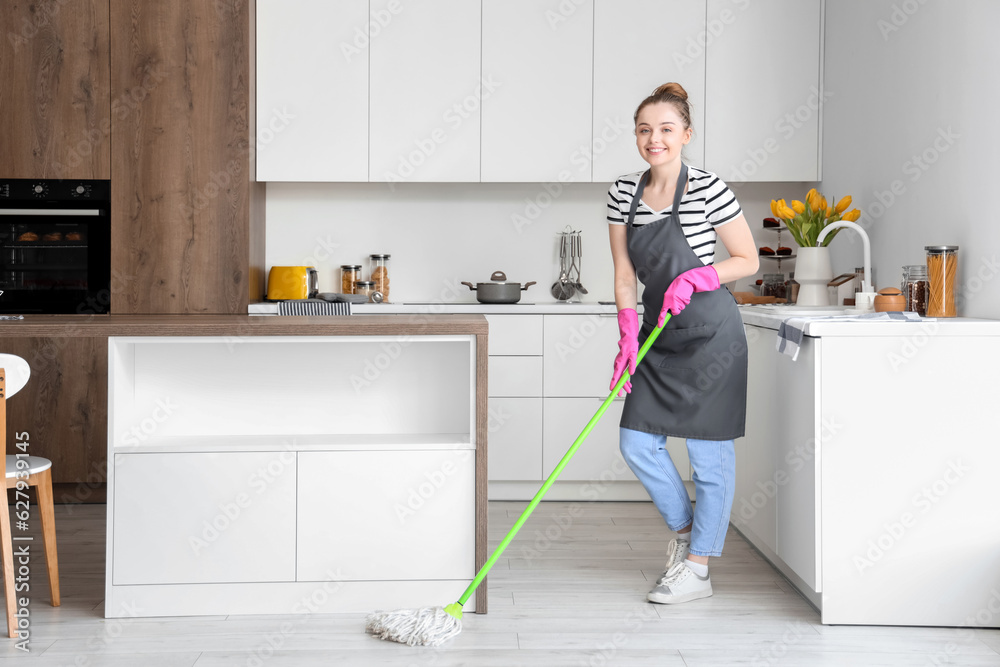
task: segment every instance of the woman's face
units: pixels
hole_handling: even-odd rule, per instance
[[[652,166],[660,166],[680,159],[682,147],[691,141],[692,132],[690,128],[685,128],[683,120],[672,104],[662,102],[648,105],[641,110],[638,116],[635,130],[637,147],[642,158]]]

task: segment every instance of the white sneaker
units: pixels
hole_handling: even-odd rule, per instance
[[[690,540],[680,540],[675,538],[670,542],[668,546],[666,563],[663,572],[657,581],[657,585],[661,584],[665,579],[669,571],[678,563],[683,563],[687,558],[690,548]]]
[[[667,573],[663,580],[646,596],[649,601],[662,604],[676,604],[711,596],[713,592],[709,574],[702,577],[689,568],[683,561],[674,565]]]

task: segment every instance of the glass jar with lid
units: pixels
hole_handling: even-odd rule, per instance
[[[341,265],[341,272],[342,281],[341,292],[344,294],[354,294],[356,282],[361,278],[361,265]]]
[[[375,284],[375,291],[380,292],[385,302],[389,301],[389,266],[390,254],[372,254],[370,257],[370,278]]]
[[[375,285],[375,281],[357,281],[355,284],[355,294],[366,296],[370,303],[372,294],[376,292]]]
[[[903,279],[901,287],[906,302],[905,311],[914,312],[922,316],[926,316],[929,285],[926,265],[905,265],[903,269]]]
[[[785,277],[783,273],[775,274],[764,274],[761,290],[761,295],[775,297],[779,299],[785,299],[787,294],[786,290]]]
[[[957,317],[955,289],[957,281],[958,260],[957,256],[958,246],[942,246],[925,246],[929,289],[926,316],[931,317]]]

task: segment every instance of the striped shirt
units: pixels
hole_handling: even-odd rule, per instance
[[[681,226],[688,242],[698,257],[708,266],[714,263],[717,238],[716,228],[731,221],[740,215],[742,211],[735,195],[721,179],[713,173],[688,166],[688,188],[681,201],[679,215]],[[643,171],[620,177],[611,187],[608,194],[608,220],[610,224],[625,225],[636,188]],[[640,199],[633,224],[639,226],[665,218],[671,211],[672,205],[660,211],[654,211]]]

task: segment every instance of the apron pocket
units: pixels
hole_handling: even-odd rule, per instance
[[[659,368],[679,370],[695,370],[704,366],[709,355],[709,343],[715,335],[715,331],[707,325],[666,330],[662,331],[654,345],[662,355],[657,364]]]

